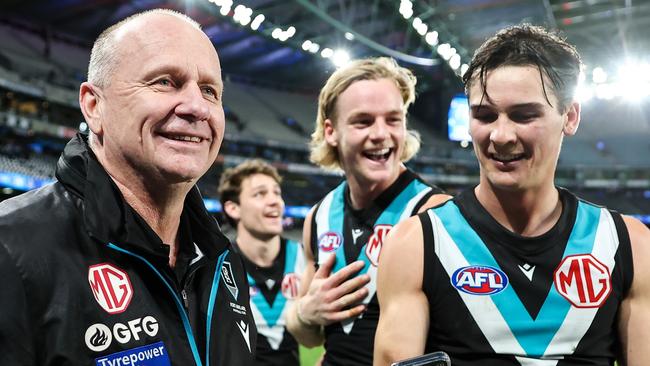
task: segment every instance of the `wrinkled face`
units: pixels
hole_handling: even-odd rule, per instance
[[[236,208],[233,216],[238,222],[238,230],[246,230],[254,236],[259,237],[270,237],[279,235],[283,232],[282,224],[282,220],[284,209],[284,202],[281,195],[281,189],[278,183],[270,176],[263,174],[253,174],[242,181],[238,207]]]
[[[101,130],[97,134],[102,141],[106,161],[124,174],[137,176],[146,181],[151,179],[156,182],[194,182],[205,173],[215,160],[224,134],[225,120],[221,101],[222,87],[220,64],[215,50],[208,38],[200,31],[170,15],[156,15],[147,17],[119,30],[117,34],[118,65],[108,86],[102,89],[103,96],[99,106],[101,115]]]
[[[495,189],[515,190],[534,189],[553,184],[555,171],[564,134],[572,135],[576,132],[579,122],[579,104],[573,103],[563,112],[558,111],[558,100],[550,89],[548,79],[544,81],[552,107],[546,100],[538,68],[529,66],[503,66],[488,72],[486,78],[487,95],[482,99],[484,92],[479,81],[474,81],[469,91],[470,115],[470,131],[481,170],[481,185],[487,185]]]
[[[361,184],[378,184],[383,187],[387,187],[395,181],[399,175],[401,163],[400,159],[404,146],[406,135],[406,121],[402,98],[394,81],[387,79],[363,80],[354,82],[342,93],[338,97],[336,107],[336,121],[326,120],[325,125],[325,138],[328,144],[337,149],[340,163],[348,178],[352,176]]]

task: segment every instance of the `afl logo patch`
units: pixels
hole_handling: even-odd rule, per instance
[[[319,237],[318,241],[318,245],[320,250],[326,252],[330,252],[334,251],[339,248],[342,242],[341,235],[335,232],[326,232]]]
[[[509,281],[504,272],[496,268],[488,266],[467,266],[458,269],[454,272],[451,279],[451,283],[454,287],[463,292],[472,295],[491,295],[496,294],[506,289]]]
[[[124,271],[108,263],[93,265],[89,267],[88,276],[88,281],[93,295],[98,303],[104,310],[110,314],[116,314],[124,312],[128,307],[133,296],[133,289],[128,274]]]

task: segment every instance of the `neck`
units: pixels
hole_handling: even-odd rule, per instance
[[[366,208],[380,195],[393,184],[406,169],[406,168],[402,163],[396,175],[387,180],[378,182],[368,182],[357,178],[352,174],[348,175],[346,178],[350,193],[350,198],[353,209],[361,209]]]
[[[483,207],[505,228],[520,235],[532,237],[542,235],[552,228],[558,221],[562,211],[562,206],[557,189],[552,185],[535,190],[524,190],[520,191],[506,190],[500,190],[482,181],[475,189],[476,196]]]
[[[271,235],[263,237],[258,235],[256,235],[241,227],[242,225],[238,224],[237,236],[236,241],[238,246],[244,255],[252,262],[261,267],[271,267],[273,263],[280,251],[281,237],[278,235]]]

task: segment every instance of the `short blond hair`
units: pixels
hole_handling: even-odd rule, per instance
[[[311,135],[310,150],[310,161],[326,169],[335,170],[342,170],[337,149],[329,145],[325,139],[325,120],[329,119],[336,123],[336,105],[338,98],[349,86],[358,81],[367,80],[388,79],[394,81],[402,97],[403,106],[405,113],[415,99],[415,87],[417,80],[411,71],[398,65],[394,59],[387,57],[381,57],[356,60],[334,72],[329,78],[319,95],[318,108],[315,130]],[[420,136],[418,132],[413,130],[407,130],[404,148],[400,157],[401,162],[409,161],[419,150],[420,146]]]

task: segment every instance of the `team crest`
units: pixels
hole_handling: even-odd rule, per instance
[[[133,296],[133,289],[128,274],[121,269],[107,263],[100,264],[89,266],[88,279],[93,295],[98,303],[104,310],[110,314],[116,314],[124,312],[128,307]]]
[[[281,290],[283,295],[286,299],[295,299],[298,295],[299,282],[300,282],[299,276],[294,273],[287,273],[283,278],[281,286]]]
[[[385,237],[392,228],[392,225],[381,224],[374,227],[374,232],[370,237],[367,243],[365,251],[366,255],[370,261],[373,266],[377,267],[383,243]]]
[[[237,300],[238,292],[238,288],[236,283],[234,279],[233,273],[230,262],[224,261],[221,270],[221,276],[229,291],[235,300]]]
[[[342,239],[340,234],[335,232],[330,231],[323,234],[319,237],[318,242],[319,249],[325,252],[330,252],[334,251],[339,248],[342,243]]]
[[[568,301],[574,306],[578,308],[596,308],[601,307],[610,294],[612,289],[609,268],[604,264],[599,261],[591,254],[582,254],[580,255],[574,255],[564,258],[554,273],[554,284],[557,291]]]

